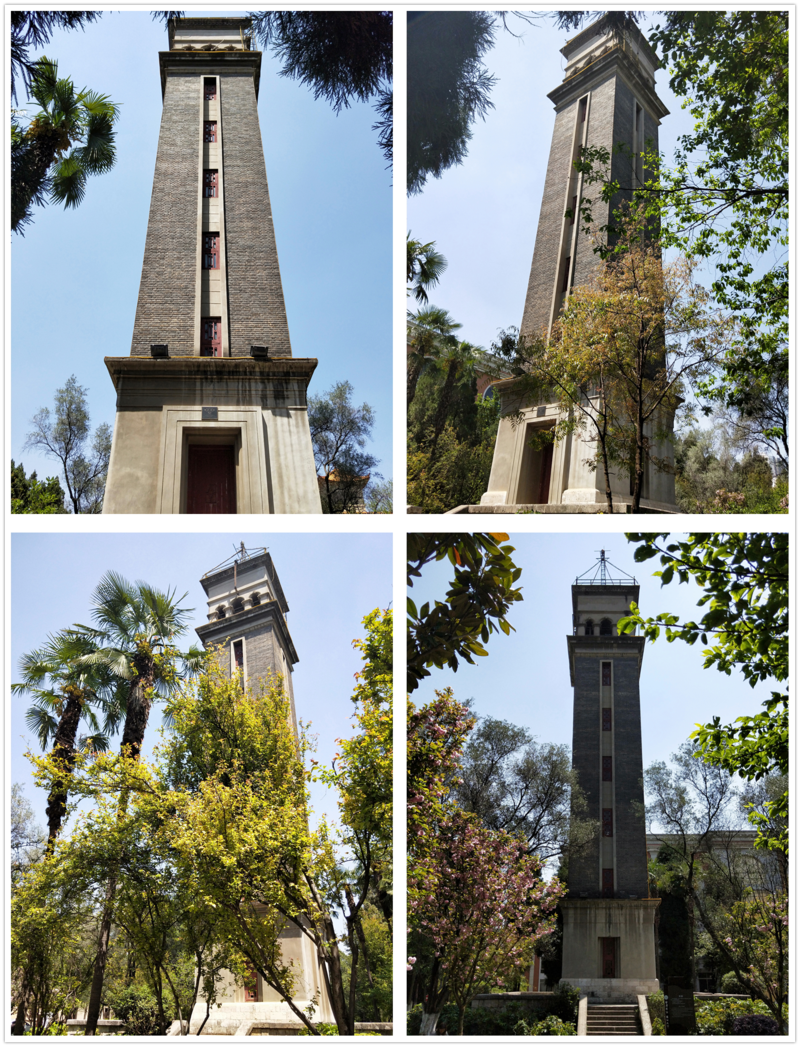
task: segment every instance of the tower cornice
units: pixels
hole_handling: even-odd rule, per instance
[[[159,65],[163,100],[165,94],[167,77],[171,73],[187,75],[199,75],[229,74],[242,71],[252,76],[256,98],[259,92],[262,52],[237,50],[187,51],[172,50],[159,53]]]
[[[644,648],[646,642],[644,637],[624,635],[624,636],[567,636],[570,671],[570,684],[575,687],[575,660],[582,657],[591,658],[596,660],[606,656],[610,659],[628,656],[637,658],[637,676],[640,675]]]
[[[197,627],[196,632],[204,646],[223,646],[229,640],[246,634],[250,629],[262,627],[269,621],[280,634],[284,648],[290,655],[292,664],[297,664],[299,660],[284,617],[277,601],[273,600],[253,608],[249,608],[214,622],[209,622]]]
[[[623,77],[658,122],[670,113],[640,69],[637,62],[626,51],[623,44],[617,43],[596,57],[591,59],[546,96],[553,102],[557,111],[572,103],[575,99],[616,71]]]

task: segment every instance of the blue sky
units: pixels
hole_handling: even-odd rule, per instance
[[[117,132],[117,165],[110,174],[90,179],[84,204],[72,212],[53,205],[38,209],[25,237],[11,236],[11,457],[43,478],[58,473],[59,463],[22,450],[30,419],[41,406],[52,406],[54,393],[73,373],[87,390],[92,423],[114,422],[115,394],[102,357],[129,355],[141,270],[161,112],[158,51],[168,49],[166,27],[143,11],[110,12],[81,32],[58,31],[43,52],[58,61],[60,74],[109,96],[122,107]],[[370,451],[382,460],[378,470],[391,477],[392,179],[371,127],[376,117],[370,105],[358,103],[336,116],[328,103],[297,82],[278,75],[278,62],[267,54],[262,61],[259,113],[293,355],[320,359],[309,392],[317,396],[345,378],[354,385],[353,402],[373,405],[377,418]],[[204,10],[196,13],[236,15],[244,12]]]
[[[183,605],[195,609],[182,644],[199,643],[193,629],[207,621],[205,595],[198,579],[226,559],[243,540],[247,547],[268,547],[290,609],[287,621],[299,659],[292,676],[297,714],[318,736],[317,760],[329,766],[336,748],[335,739],[351,735],[353,675],[363,663],[350,641],[363,635],[362,618],[376,607],[387,608],[392,600],[391,535],[381,534],[124,534],[17,534],[11,539],[11,634],[9,668],[12,682],[16,681],[20,656],[40,646],[51,633],[77,622],[90,623],[91,594],[105,572],[112,568],[131,581],[142,580],[162,589],[175,589],[178,597],[187,592]],[[39,751],[37,741],[27,733],[24,716],[30,703],[26,697],[15,696],[9,705],[10,781],[23,783],[41,824],[46,826],[44,791],[34,787],[25,750]],[[322,786],[313,786],[312,807],[336,817],[336,795]],[[160,716],[154,707],[148,728],[146,752],[156,743]]]
[[[693,621],[703,613],[696,605],[703,592],[694,581],[680,586],[676,580],[664,588],[653,573],[660,565],[656,559],[637,565],[633,558],[635,547],[621,534],[575,532],[570,534],[523,534],[511,531],[512,559],[523,571],[519,582],[524,599],[510,608],[507,619],[516,631],[491,635],[487,646],[488,656],[475,659],[475,666],[462,662],[457,672],[436,669],[412,695],[417,706],[433,699],[434,690],[451,686],[458,701],[473,700],[476,715],[489,716],[528,728],[540,741],[572,745],[572,701],[566,638],[572,631],[571,587],[576,578],[594,566],[602,547],[615,567],[636,578],[640,586],[640,607],[645,617],[668,611]],[[752,689],[735,670],[730,677],[714,669],[703,670],[702,644],[691,646],[679,641],[668,643],[663,636],[645,646],[640,683],[644,767],[669,758],[689,736],[696,723],[707,723],[717,714],[725,724],[739,716],[758,713],[774,686],[769,680]],[[444,597],[453,570],[448,560],[427,567],[409,592],[417,605]]]

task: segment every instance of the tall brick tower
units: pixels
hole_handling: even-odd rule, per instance
[[[292,681],[293,666],[299,661],[287,624],[288,605],[269,552],[265,549],[247,550],[242,543],[239,551],[200,579],[208,599],[208,622],[195,630],[204,646],[221,648],[223,664],[231,672],[242,671],[244,687],[253,687],[273,673],[280,674],[291,708],[292,725],[296,735],[297,729]],[[298,1020],[278,994],[254,970],[247,986],[236,986],[231,978],[220,1008],[215,1007],[203,1033],[234,1035],[254,1021],[275,1035],[295,1031]],[[295,1004],[302,1010],[315,1000],[314,1021],[334,1021],[323,974],[311,941],[293,925],[288,924],[279,938],[283,961],[294,963],[297,988]],[[199,1001],[192,1017],[191,1028],[195,1031],[205,1017],[206,1001]]]
[[[321,513],[307,414],[306,391],[317,360],[292,358],[257,111],[261,53],[252,49],[247,18],[186,18],[169,22],[169,50],[159,53],[163,108],[142,274],[130,356],[105,358],[117,392],[117,413],[104,508],[105,513]]]
[[[655,914],[660,901],[649,898],[643,795],[643,780],[639,680],[645,638],[617,633],[617,621],[629,613],[630,603],[638,602],[639,586],[630,576],[611,577],[604,550],[597,564],[572,585],[573,634],[567,638],[574,697],[573,716],[573,765],[588,802],[589,817],[598,821],[598,834],[588,850],[570,858],[567,878],[568,896],[561,904],[564,923],[562,979],[580,988],[585,995],[613,1002],[635,1002],[636,995],[657,991],[655,928]]]
[[[606,147],[612,155],[612,177],[627,188],[643,182],[642,152],[648,144],[657,150],[659,122],[668,112],[655,92],[655,73],[660,61],[633,22],[619,30],[603,15],[560,49],[566,60],[564,82],[547,96],[555,105],[556,115],[531,270],[520,332],[523,336],[548,335],[572,287],[588,283],[600,264],[590,237],[583,233],[575,216],[578,200],[593,197],[593,218],[600,227],[620,202],[621,196],[603,205],[597,188],[584,185],[584,177],[572,167],[583,147]],[[602,470],[593,467],[597,448],[590,427],[539,450],[529,445],[535,430],[553,428],[560,414],[557,403],[527,402],[513,378],[493,385],[501,400],[501,419],[488,489],[481,499],[482,506],[550,505],[599,506],[606,501]],[[647,466],[641,508],[676,511],[673,475]],[[623,509],[632,492],[629,475],[612,474],[613,501]],[[653,453],[669,462],[672,458],[669,441],[652,439]],[[671,428],[671,420],[661,419],[659,429]],[[620,142],[626,149],[614,152]]]

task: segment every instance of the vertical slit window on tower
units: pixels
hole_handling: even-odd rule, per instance
[[[568,290],[569,283],[571,260],[571,256],[567,256],[565,262],[562,287],[560,292],[564,293]]]
[[[602,710],[602,731],[611,731],[611,726],[612,722],[611,717],[611,707],[604,707]]]
[[[210,198],[218,196],[218,171],[213,169],[205,169],[203,177],[204,193],[204,197]]]
[[[609,808],[602,810],[602,837],[613,837],[613,810]]]
[[[611,686],[611,662],[602,662],[602,686]]]
[[[587,98],[582,98],[579,103],[579,123],[584,123],[586,118],[587,104]]]
[[[577,211],[577,195],[573,195],[572,200],[572,205],[571,207],[572,215],[570,223],[571,226],[575,224]]]
[[[244,681],[243,677],[244,669],[244,661],[243,640],[235,640],[232,646],[233,652],[234,670],[242,675],[241,685],[244,690]]]
[[[602,756],[602,781],[612,781],[612,756]]]
[[[204,141],[208,143],[216,143],[217,139],[217,121],[204,121]]]
[[[614,873],[613,868],[604,868],[602,871],[602,897],[613,897],[614,893]]]
[[[202,325],[201,356],[214,357],[222,357],[221,336],[221,318],[217,317],[203,318]]]
[[[203,269],[219,269],[219,233],[208,233],[203,235]]]
[[[216,100],[216,78],[214,77],[204,78],[204,99],[207,101]]]

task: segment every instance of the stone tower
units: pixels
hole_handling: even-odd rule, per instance
[[[644,811],[639,680],[645,638],[617,632],[617,620],[628,614],[631,602],[638,602],[639,588],[633,577],[612,577],[603,551],[599,563],[572,585],[573,634],[567,638],[574,698],[573,715],[573,765],[588,802],[588,816],[599,824],[598,834],[586,851],[569,859],[566,899],[560,903],[564,922],[562,980],[580,988],[584,994],[616,1002],[635,1002],[635,995],[657,991],[655,920],[658,899],[649,899]]]
[[[661,63],[635,24],[616,30],[605,15],[574,37],[561,50],[566,60],[564,82],[548,95],[555,107],[556,114],[532,264],[520,333],[524,336],[548,335],[572,287],[588,283],[600,264],[590,237],[581,232],[581,221],[575,217],[579,200],[593,197],[593,220],[601,227],[622,197],[603,205],[597,187],[584,186],[584,177],[572,167],[583,147],[606,147],[612,155],[612,176],[624,187],[640,185],[644,178],[641,155],[647,144],[658,149],[658,125],[668,112],[655,92],[655,71]],[[557,403],[527,402],[513,378],[494,384],[495,393],[501,397],[501,418],[488,488],[480,503],[487,506],[538,505],[588,507],[606,502],[602,469],[592,467],[597,449],[590,427],[537,450],[529,444],[535,430],[554,427],[560,411]],[[641,508],[676,511],[673,475],[658,471],[648,464]],[[629,475],[612,474],[612,494],[622,511],[632,492]],[[653,441],[653,453],[669,461],[673,458],[667,440]],[[661,419],[661,428],[671,429],[671,419]],[[621,153],[613,151],[620,142],[626,147]]]
[[[272,673],[280,674],[290,703],[293,730],[297,734],[292,678],[293,666],[299,661],[287,624],[288,605],[270,555],[266,549],[246,550],[243,544],[238,552],[200,578],[208,600],[208,623],[195,629],[205,648],[213,646],[221,650],[222,664],[232,673],[241,669],[244,687],[252,687]],[[248,986],[236,986],[231,978],[221,1008],[213,1008],[213,1019],[208,1022],[203,1033],[232,1035],[253,1021],[268,1027],[275,1034],[292,1032],[299,1021],[278,994],[253,970]],[[279,939],[284,962],[293,961],[300,974],[296,974],[298,989],[294,1002],[302,1011],[315,999],[314,1021],[329,1022],[335,1020],[328,999],[323,973],[310,940],[293,925],[287,924]],[[205,1017],[206,1001],[199,1001],[192,1016],[191,1029],[196,1029]]]
[[[117,411],[104,508],[105,513],[321,513],[307,413],[306,391],[317,360],[292,358],[257,111],[261,52],[252,49],[247,18],[186,18],[169,22],[169,50],[159,53],[163,108],[142,271],[130,356],[105,358],[117,395]]]

